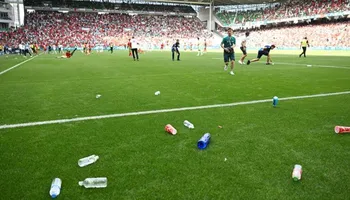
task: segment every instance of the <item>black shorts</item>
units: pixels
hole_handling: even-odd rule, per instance
[[[172,48],[172,52],[174,53],[175,52],[179,54],[179,52],[178,48]]]
[[[247,55],[246,48],[247,47],[240,47],[241,51],[242,51],[243,55]]]
[[[258,51],[258,55],[257,58],[260,59],[263,55],[268,56],[268,52],[262,51]]]
[[[224,62],[229,62],[231,59],[231,61],[235,61],[235,56],[233,52],[231,53],[224,52]]]

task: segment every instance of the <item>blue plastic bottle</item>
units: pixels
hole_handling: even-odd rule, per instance
[[[273,98],[273,107],[276,107],[278,103],[278,98],[279,97],[275,96]]]
[[[211,136],[210,133],[205,133],[198,142],[197,145],[200,150],[201,148],[201,150],[206,148],[210,141]]]

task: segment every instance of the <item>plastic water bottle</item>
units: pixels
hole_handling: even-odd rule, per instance
[[[99,156],[95,155],[91,155],[91,156],[86,157],[78,160],[78,165],[81,167],[83,167],[91,164],[95,162],[99,159]]]
[[[273,98],[273,106],[276,107],[278,103],[278,98],[279,97],[275,96]]]
[[[177,131],[172,125],[168,124],[165,126],[165,131],[166,131],[171,134],[174,135],[178,134],[177,133]]]
[[[194,125],[190,122],[187,120],[184,121],[184,126],[188,127],[190,129],[194,129]]]
[[[57,178],[55,178],[52,182],[50,191],[49,192],[49,193],[52,198],[56,198],[60,193],[61,185],[62,183],[61,179]]]
[[[160,95],[160,91],[156,91],[155,93],[156,97],[158,95]]]
[[[205,133],[198,142],[197,145],[200,150],[201,148],[201,150],[206,148],[210,141],[211,136],[210,133]]]
[[[87,178],[83,181],[79,181],[78,185],[83,186],[86,188],[103,188],[107,187],[107,178],[105,177],[99,177],[97,178]]]
[[[293,180],[295,181],[299,181],[301,179],[302,171],[302,166],[298,164],[297,163],[294,167],[292,175]]]

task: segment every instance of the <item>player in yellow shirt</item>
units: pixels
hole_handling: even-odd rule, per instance
[[[306,56],[306,51],[307,47],[310,47],[309,43],[307,39],[307,37],[306,37],[301,41],[300,48],[304,49],[303,50],[303,51],[299,56],[300,58],[303,54],[305,58]]]

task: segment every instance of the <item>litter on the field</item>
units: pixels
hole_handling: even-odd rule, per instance
[[[194,129],[194,125],[190,122],[187,120],[185,120],[183,124],[184,124],[184,126],[188,127],[190,129]]]
[[[219,125],[218,128],[220,128],[220,129],[224,127]]]
[[[105,177],[99,177],[95,178],[87,178],[83,181],[80,181],[78,182],[79,186],[82,186],[86,188],[103,188],[107,187],[107,178]]]
[[[339,134],[350,133],[350,127],[340,126],[335,126],[334,130],[335,132],[335,133]]]
[[[227,161],[227,158],[225,158],[224,161]]]
[[[312,65],[307,65],[307,67],[312,67]]]
[[[167,124],[165,127],[165,131],[173,135],[176,135],[177,134],[177,130],[170,124]]]
[[[156,97],[158,95],[160,95],[160,91],[156,91],[155,93]]]
[[[102,95],[98,94],[96,95],[96,99],[100,98]]]
[[[99,156],[95,155],[90,155],[92,156],[85,157],[78,160],[78,164],[80,167],[84,167],[91,164],[96,162],[99,158]]]
[[[208,145],[210,141],[211,136],[210,133],[205,133],[200,139],[197,143],[197,147],[201,150],[205,149]]]

